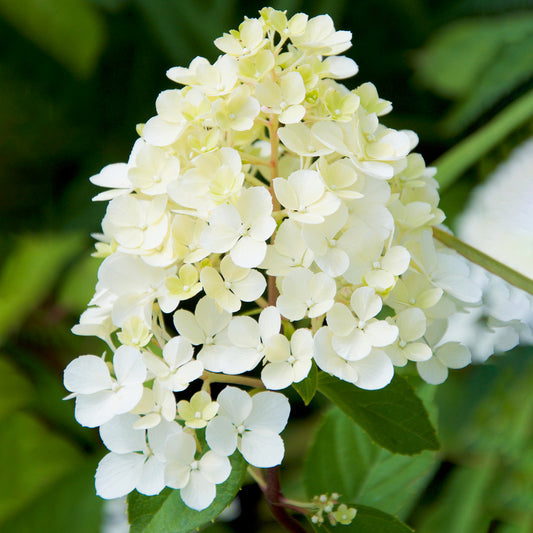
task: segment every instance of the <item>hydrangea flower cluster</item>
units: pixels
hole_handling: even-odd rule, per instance
[[[351,32],[335,30],[330,16],[309,17],[301,12],[288,19],[284,12],[265,7],[258,18],[250,18],[214,43],[223,52],[214,63],[197,56],[187,68],[172,67],[166,75],[182,87],[161,92],[156,101],[157,114],[141,126],[128,162],[108,165],[90,181],[107,189],[94,199],[109,202],[96,247],[101,262],[95,294],[73,332],[104,339],[113,355],[81,355],[65,368],[65,386],[76,400],[75,417],[81,425],[98,428],[108,451],[95,473],[97,493],[104,498],[120,497],[135,489],[146,495],[157,494],[166,486],[178,489],[185,504],[200,511],[215,499],[216,487],[231,475],[230,455],[240,453],[249,464],[263,469],[280,464],[285,451],[280,434],[289,419],[289,401],[278,391],[306,378],[314,362],[321,370],[364,389],[384,388],[393,377],[395,367],[414,361],[422,378],[431,383],[443,382],[450,368],[462,368],[470,362],[469,350],[455,342],[440,343],[450,316],[480,299],[480,290],[468,280],[467,262],[432,239],[432,227],[443,221],[434,173],[413,150],[418,140],[412,131],[397,131],[379,123],[392,107],[369,82],[350,90],[337,81],[357,74],[357,63],[341,54],[351,46]],[[210,383],[260,384],[248,374],[260,375],[263,391],[250,393],[228,385],[213,399]]]
[[[533,278],[533,223],[530,212],[533,201],[533,139],[529,139],[512,151],[508,159],[502,163],[483,182],[475,188],[466,207],[457,222],[457,233],[461,239],[530,278]],[[471,309],[467,315],[450,317],[449,326],[446,337],[461,341],[471,349],[473,362],[482,363],[494,353],[502,353],[513,348],[518,344],[533,345],[533,297],[474,264],[471,276],[483,290],[482,305]]]

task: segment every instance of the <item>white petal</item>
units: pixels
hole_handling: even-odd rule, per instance
[[[192,359],[193,353],[193,349],[190,343],[186,341],[183,337],[177,336],[169,340],[163,349],[163,357],[171,369],[174,369],[184,364]]]
[[[143,138],[152,145],[157,146],[166,146],[173,143],[183,131],[187,125],[186,120],[181,124],[166,122],[158,116],[154,116],[147,121],[143,129]]]
[[[134,490],[142,475],[142,470],[144,462],[144,455],[132,453],[126,454],[121,454],[109,453],[99,463],[95,476],[95,481],[96,491],[99,496],[105,499],[112,499],[124,496]]]
[[[372,350],[368,356],[361,360],[351,363],[356,369],[358,376],[356,383],[358,387],[369,390],[374,390],[383,388],[390,382],[394,374],[394,368],[391,361],[383,351],[379,350]]]
[[[207,480],[215,484],[223,483],[229,476],[231,472],[231,464],[227,456],[219,455],[213,451],[209,451],[199,460],[199,470]]]
[[[242,236],[231,249],[230,256],[236,265],[247,268],[252,268],[258,266],[264,259],[266,252],[266,242],[256,240],[248,236]]]
[[[223,372],[222,367],[226,357],[226,352],[232,347],[213,344],[214,345],[205,345],[200,351],[197,356],[198,361],[200,361],[206,370],[213,372]]]
[[[174,313],[174,324],[177,331],[181,335],[194,345],[198,345],[203,343],[205,339],[204,331],[201,329],[195,317],[191,312],[183,310],[179,310]]]
[[[147,431],[150,448],[156,457],[157,457],[161,460],[166,460],[165,453],[167,440],[172,434],[179,433],[183,430],[177,422],[163,420],[155,427],[151,428]]]
[[[111,388],[112,382],[107,365],[101,358],[93,355],[83,355],[71,361],[64,371],[64,386],[68,391],[84,394],[90,394],[107,389]]]
[[[235,348],[229,347],[219,355],[220,372],[232,375],[242,374],[255,368],[262,358],[262,353],[257,351],[255,348]]]
[[[386,346],[395,341],[398,336],[398,327],[390,324],[384,320],[377,320],[368,324],[365,329],[365,333],[368,340],[372,346],[381,347]]]
[[[254,348],[260,344],[260,330],[259,325],[253,318],[245,316],[240,316],[232,319],[228,327],[228,336],[230,340],[235,346],[242,347],[247,347]]]
[[[378,314],[382,307],[382,301],[380,297],[376,295],[374,289],[369,287],[363,287],[356,289],[352,295],[350,303],[352,308],[360,320],[366,321]]]
[[[217,397],[217,401],[220,406],[219,411],[219,415],[227,418],[237,426],[243,423],[246,418],[250,415],[253,405],[252,398],[247,393],[237,387],[226,386]]]
[[[372,347],[363,331],[356,328],[348,335],[343,337],[334,335],[332,339],[332,346],[336,353],[344,359],[348,361],[354,361],[362,359],[368,355]]]
[[[315,334],[314,341],[314,360],[320,369],[341,379],[355,384],[358,378],[355,368],[349,364],[346,360],[340,357],[334,350],[331,343],[332,338],[332,334],[328,327],[323,327]]]
[[[293,334],[290,341],[291,350],[294,357],[298,360],[304,360],[311,359],[313,355],[313,339],[311,331],[306,329],[297,329]]]
[[[278,297],[276,302],[276,306],[282,315],[286,318],[292,321],[303,319],[307,311],[307,306],[299,299],[288,296],[282,294]]]
[[[328,67],[329,73],[329,77],[336,79],[342,79],[354,76],[358,71],[358,67],[356,63],[351,59],[347,57],[343,56],[332,56],[326,58],[324,62],[324,66]]]
[[[294,362],[293,366],[294,378],[294,382],[297,383],[301,381],[307,377],[311,369],[312,365],[312,359],[303,360],[301,359]]]
[[[194,360],[186,363],[177,370],[174,375],[169,381],[172,390],[177,392],[185,389],[189,383],[190,383],[201,376],[203,372],[203,365],[200,361]]]
[[[145,495],[150,496],[158,494],[162,491],[165,486],[164,471],[166,465],[154,456],[150,456],[144,464],[141,477],[136,486],[137,491]]]
[[[127,189],[132,188],[132,184],[128,178],[128,172],[129,166],[125,163],[117,163],[113,164],[109,164],[102,169],[99,174],[93,175],[89,179],[92,183],[100,187],[117,188]]]
[[[104,424],[100,428],[100,436],[105,446],[111,451],[119,454],[123,454],[138,451],[142,451],[145,447],[145,430],[133,429],[133,424],[139,419],[139,415],[127,414],[123,414]]]
[[[244,279],[234,283],[232,288],[234,292],[240,300],[247,302],[256,300],[262,295],[266,288],[266,281],[264,276],[257,270],[251,270]]]
[[[404,273],[408,268],[410,260],[410,255],[407,249],[401,246],[392,246],[382,259],[381,263],[383,268],[387,271],[396,276]]]
[[[281,464],[284,454],[284,442],[278,434],[264,430],[246,431],[242,437],[239,448],[242,454],[248,463],[259,468],[267,468]]]
[[[400,338],[406,342],[411,342],[418,339],[423,336],[426,330],[426,317],[423,311],[418,308],[409,308],[411,309],[406,309],[399,313],[396,322],[400,331]]]
[[[417,369],[421,377],[428,383],[436,385],[443,383],[446,379],[448,375],[448,371],[447,367],[440,362],[437,357],[433,357],[426,361],[418,362],[416,363]]]
[[[275,433],[279,433],[285,428],[290,412],[290,405],[288,400],[283,394],[267,391],[256,394],[252,397],[253,407],[251,412],[244,422],[245,428],[253,430],[258,429],[271,431]]]
[[[191,471],[190,478],[188,484],[180,490],[180,495],[184,503],[190,508],[199,511],[207,508],[213,501],[216,495],[216,488],[215,484],[207,480],[200,471]]]
[[[211,213],[209,219],[209,227],[204,230],[200,238],[200,243],[201,247],[212,252],[221,253],[230,250],[234,245],[241,234],[242,225],[239,213],[235,207],[228,204],[217,206]]]
[[[220,455],[229,456],[234,452],[237,446],[237,432],[234,426],[230,420],[223,416],[217,416],[209,422],[206,429],[206,440],[210,448]]]
[[[301,105],[292,105],[283,111],[278,117],[280,123],[285,124],[290,124],[299,123],[305,115],[305,107]]]
[[[365,273],[363,277],[364,282],[370,287],[375,289],[380,292],[386,292],[394,286],[395,281],[395,277],[389,272],[380,268],[375,270],[370,270]]]
[[[448,342],[439,347],[435,351],[435,355],[441,362],[449,368],[457,369],[462,368],[471,363],[471,354],[469,349],[464,345],[458,342]]]
[[[405,347],[403,351],[406,358],[412,361],[426,361],[430,359],[432,355],[432,351],[430,347],[426,344],[422,342],[411,342]]]
[[[215,301],[207,297],[204,297],[198,302],[195,313],[198,322],[208,336],[214,336],[225,328],[229,323],[231,319],[231,314],[225,311],[219,309]]]
[[[339,303],[335,303],[331,309],[327,312],[327,323],[329,328],[335,335],[343,337],[349,335],[353,330],[356,324],[356,321],[351,311],[346,305]]]
[[[109,421],[117,414],[112,408],[113,402],[113,393],[107,390],[88,395],[81,395],[76,398],[75,413],[75,418],[81,426],[92,427],[97,427]]]
[[[269,306],[264,309],[260,314],[258,322],[261,336],[264,342],[270,337],[276,335],[280,332],[281,326],[281,319],[279,311],[273,306]]]
[[[266,359],[270,362],[283,362],[287,361],[291,354],[291,350],[289,340],[282,334],[276,334],[268,339],[265,345],[265,350],[264,350]]]
[[[264,366],[261,373],[261,379],[267,389],[274,390],[281,390],[293,383],[294,372],[291,364],[285,361],[280,362],[269,363]]]
[[[119,414],[126,413],[133,409],[138,403],[140,401],[143,394],[143,384],[141,383],[121,387],[112,395],[110,408],[113,410],[114,414]]]
[[[119,347],[115,353],[113,360],[113,364],[118,383],[121,385],[126,385],[143,383],[146,378],[146,368],[139,350],[130,346],[123,345]]]
[[[194,460],[194,456],[196,452],[196,443],[193,436],[182,431],[170,435],[166,440],[165,451],[165,456],[168,463],[177,463],[185,465],[189,465]]]
[[[169,370],[168,366],[163,359],[150,352],[145,351],[142,355],[144,363],[149,372],[150,372],[156,376],[162,376],[167,374]]]
[[[174,462],[167,462],[165,466],[164,472],[164,476],[165,484],[169,487],[176,489],[180,489],[184,487],[189,483],[190,477],[190,466],[189,464]]]

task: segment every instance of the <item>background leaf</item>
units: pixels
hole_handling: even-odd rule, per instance
[[[533,115],[533,91],[529,91],[509,105],[485,125],[460,142],[431,164],[437,168],[436,178],[442,188],[448,187],[460,177],[468,169],[478,161],[512,132],[530,120]]]
[[[436,398],[440,413],[440,431],[445,451],[459,464],[454,467],[448,462],[437,478],[439,484],[430,486],[423,505],[414,516],[413,523],[418,533],[478,533],[498,524],[502,527],[493,529],[499,533],[513,527],[524,530],[533,520],[531,505],[533,498],[533,462],[530,451],[533,444],[533,398],[530,393],[533,376],[533,352],[530,348],[516,350],[486,366],[473,367],[466,375],[457,374],[439,388]],[[435,486],[440,486],[442,492],[435,492]]]
[[[5,18],[24,35],[51,55],[77,76],[86,77],[92,72],[101,53],[105,40],[105,25],[97,10],[90,4],[83,0],[55,0],[51,1],[29,0],[0,0],[0,11]]]
[[[361,389],[324,373],[320,373],[318,380],[318,390],[322,393],[365,430],[373,441],[379,445],[395,453],[411,455],[426,450],[436,450],[439,446],[436,434],[422,402],[416,395],[411,386],[400,376],[396,375],[388,386],[380,390],[370,391]]]
[[[56,280],[67,263],[82,249],[85,239],[77,234],[66,235],[38,235],[21,237],[15,247],[7,258],[0,273],[0,346],[7,337],[39,304]]]
[[[307,456],[304,471],[304,483],[309,497],[320,494],[337,492],[341,495],[340,502],[352,501],[375,507],[386,512],[405,517],[427,483],[436,466],[435,453],[427,451],[413,457],[405,456],[391,453],[374,444],[369,437],[353,420],[335,407],[325,417],[323,422],[319,428]]]
[[[312,524],[314,531],[319,532],[330,533],[340,531],[347,533],[413,533],[413,530],[397,518],[391,515],[374,508],[356,504],[348,504],[348,506],[357,508],[357,513],[351,524],[331,526],[329,523],[325,525],[319,526]]]
[[[447,135],[458,133],[498,101],[522,83],[530,79],[533,72],[533,52],[529,44],[533,36],[533,14],[527,13],[494,16],[490,18],[476,18],[458,21],[444,27],[427,43],[417,57],[417,73],[424,83],[440,94],[459,101],[441,124]]]

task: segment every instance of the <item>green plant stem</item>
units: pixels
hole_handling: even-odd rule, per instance
[[[436,178],[443,190],[459,178],[462,174],[510,133],[530,119],[533,114],[533,89],[509,105],[485,125],[449,150],[435,161],[432,165],[437,167]]]
[[[456,237],[434,226],[433,231],[433,236],[448,247],[453,249],[469,260],[477,264],[515,286],[533,295],[533,281],[524,275],[494,259],[475,248],[467,244]]]
[[[213,383],[217,382],[222,383],[229,383],[238,384],[255,388],[259,388],[264,389],[265,387],[260,379],[246,376],[238,375],[231,375],[212,373],[205,370],[201,377],[202,380],[207,383]]]
[[[247,468],[248,473],[263,491],[266,489],[266,483],[261,473],[260,469],[257,468],[250,465]]]

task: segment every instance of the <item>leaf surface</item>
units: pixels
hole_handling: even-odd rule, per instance
[[[394,453],[410,455],[426,450],[435,450],[439,448],[439,444],[435,430],[430,421],[423,404],[407,381],[396,374],[391,383],[382,389],[373,391],[360,389],[349,383],[340,380],[325,373],[320,373],[318,379],[318,390],[322,393],[365,430],[372,440],[380,446]]]
[[[354,421],[337,408],[333,408],[326,416],[317,433],[306,458],[304,470],[304,482],[308,496],[337,492],[341,495],[341,501],[352,501],[372,506],[384,511],[405,517],[427,483],[436,465],[435,453],[427,451],[414,457],[405,456],[391,453],[373,443],[369,437]]]

